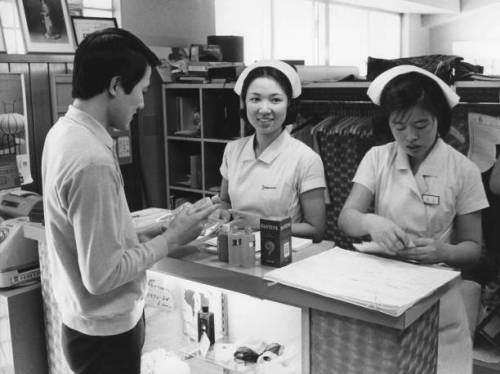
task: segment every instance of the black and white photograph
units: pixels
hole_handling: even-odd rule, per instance
[[[71,52],[74,50],[72,33],[70,27],[66,1],[62,0],[17,0],[20,19],[26,45],[27,52],[40,52],[53,53],[62,52]]]
[[[75,16],[71,16],[71,20],[75,43],[79,45],[81,41],[85,38],[85,36],[95,31],[96,31],[111,27],[118,27],[117,23],[116,18],[92,17]]]
[[[0,99],[0,374],[500,374],[500,0],[0,0]]]

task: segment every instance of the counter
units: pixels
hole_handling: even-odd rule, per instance
[[[435,373],[437,360],[439,298],[458,283],[458,278],[434,289],[430,294],[418,301],[399,316],[393,316],[307,291],[277,283],[267,281],[264,275],[275,268],[260,266],[248,269],[235,267],[219,262],[216,256],[199,247],[189,246],[173,251],[168,258],[161,260],[153,266],[153,270],[189,280],[237,292],[259,298],[299,307],[302,311],[302,373],[324,374],[333,372],[350,373],[368,372],[379,373]],[[50,302],[50,272],[44,271],[49,265],[44,259],[44,227],[31,223],[25,226],[25,236],[38,241],[40,249],[43,295],[46,303]],[[325,251],[332,247],[332,243],[326,241],[294,253],[294,262]],[[49,349],[49,364],[51,354]]]

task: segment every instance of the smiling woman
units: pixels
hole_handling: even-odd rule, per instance
[[[243,104],[241,115],[244,121],[256,130],[254,134],[227,144],[220,169],[222,179],[220,195],[224,208],[229,209],[239,220],[238,225],[259,229],[261,218],[291,216],[293,235],[309,237],[319,241],[323,238],[325,223],[325,206],[323,194],[325,185],[323,165],[319,155],[302,142],[291,137],[285,127],[295,120],[294,100],[301,94],[300,80],[296,72],[290,65],[278,60],[263,60],[247,67],[240,75],[234,89],[240,97]],[[228,210],[221,210],[216,213],[225,220],[229,220],[231,215]]]

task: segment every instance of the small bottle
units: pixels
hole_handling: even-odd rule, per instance
[[[255,266],[255,235],[252,231],[250,227],[246,227],[243,235],[242,236],[241,262],[241,266],[245,268],[250,268]]]
[[[202,306],[202,311],[198,312],[198,341],[200,341],[203,334],[205,332],[212,346],[215,341],[214,326],[214,314],[211,312],[209,312],[209,307],[205,305],[206,306]]]
[[[233,226],[228,236],[228,261],[230,265],[235,266],[241,266],[241,258],[242,236],[242,232],[237,229],[237,228]]]
[[[231,229],[229,224],[223,224],[220,228],[218,232],[217,239],[217,247],[218,259],[223,262],[227,262],[229,261],[228,254],[228,239],[229,233]]]

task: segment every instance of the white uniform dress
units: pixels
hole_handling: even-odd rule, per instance
[[[353,181],[366,187],[374,194],[375,204],[375,213],[391,220],[396,223],[412,237],[428,237],[453,242],[455,216],[475,212],[488,206],[487,200],[479,170],[473,162],[440,139],[438,139],[432,150],[420,166],[417,174],[413,175],[406,152],[394,142],[381,146],[373,147],[365,156],[359,166]],[[457,286],[442,297],[440,304],[440,321],[438,361],[438,374],[472,374],[472,344],[463,299]]]
[[[286,131],[282,131],[280,135],[268,146],[257,159],[253,147],[255,135],[242,138],[228,143],[225,149],[222,164],[220,168],[221,175],[228,181],[228,191],[231,202],[232,208],[265,217],[278,216],[292,216],[292,222],[302,222],[302,212],[299,197],[302,193],[318,188],[326,188],[323,164],[319,155],[302,142],[294,138]]]

